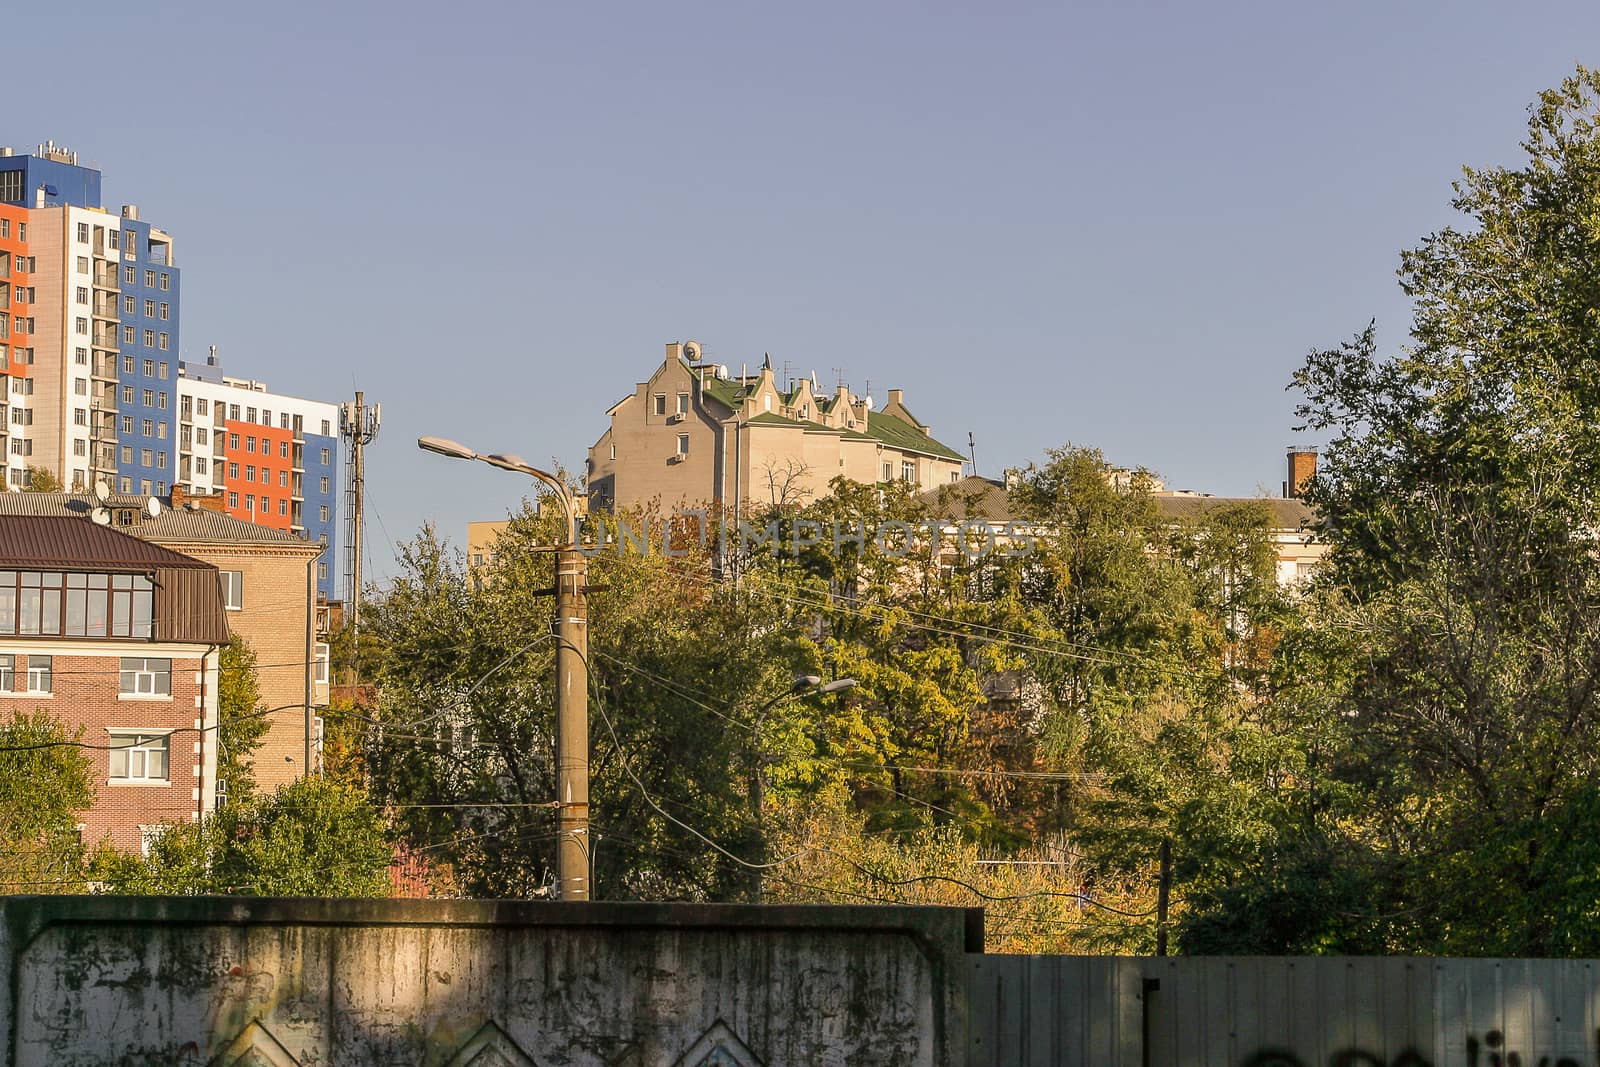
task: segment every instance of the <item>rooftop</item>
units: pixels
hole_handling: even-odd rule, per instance
[[[51,516],[0,515],[0,566],[50,569],[70,567],[101,570],[212,569],[209,564],[133,536],[118,529],[73,517]]]
[[[112,495],[104,505],[114,512],[131,510],[140,513],[136,524],[115,526],[110,529],[141,539],[154,542],[228,544],[246,543],[321,552],[321,545],[295,534],[258,525],[198,507],[163,507],[154,518],[144,512],[148,497]],[[45,517],[71,519],[97,529],[107,529],[96,525],[89,519],[98,503],[88,494],[58,493],[0,492],[0,517]]]

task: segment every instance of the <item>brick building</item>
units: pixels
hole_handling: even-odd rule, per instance
[[[251,523],[220,513],[218,496],[187,497],[179,487],[151,515],[148,498],[111,495],[105,503],[113,529],[214,566],[221,574],[227,630],[244,638],[256,654],[261,707],[268,709],[268,730],[253,758],[255,783],[268,792],[305,774],[307,748],[316,760],[317,722],[314,713],[328,702],[326,608],[317,600],[317,565],[323,546],[294,533]],[[0,515],[62,517],[87,525],[98,501],[82,494],[0,493]]]
[[[0,713],[44,710],[80,735],[90,761],[95,800],[83,817],[84,840],[91,845],[106,840],[121,850],[139,850],[162,823],[198,819],[215,809],[218,658],[228,635],[220,574],[217,567],[82,518],[0,515]]]

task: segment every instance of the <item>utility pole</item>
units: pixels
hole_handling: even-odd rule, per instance
[[[586,900],[590,899],[589,762],[588,709],[588,658],[587,556],[578,550],[569,502],[568,528],[573,537],[556,555],[555,615],[557,686],[556,748],[557,828],[557,894],[559,900]]]
[[[354,684],[358,679],[356,672],[361,588],[361,567],[364,526],[363,510],[364,496],[364,446],[377,436],[381,419],[381,403],[370,408],[365,405],[363,391],[357,389],[354,402],[340,404],[340,433],[348,441],[347,462],[348,531],[347,536],[347,625],[351,639],[351,661],[347,668],[347,682]]]

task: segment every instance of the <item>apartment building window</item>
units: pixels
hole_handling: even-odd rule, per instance
[[[202,426],[195,427],[196,443],[201,446],[208,444],[208,436],[209,432],[207,428]]]
[[[288,479],[288,471],[279,471],[279,481],[280,487],[288,487],[289,482]]]
[[[134,419],[130,416],[121,416],[121,432],[125,434],[132,434],[134,430]]]
[[[110,735],[109,742],[110,749],[109,778],[114,781],[143,782],[164,782],[169,780],[169,734],[116,732]]]
[[[253,513],[255,510],[256,496],[247,493],[244,498],[245,502],[246,510]]]
[[[159,277],[159,289],[164,291],[169,289],[170,276],[166,273],[162,272]]]
[[[136,284],[137,280],[137,273],[135,267],[126,267],[124,273],[124,279],[127,284]]]
[[[163,351],[169,350],[170,344],[170,338],[167,332],[163,331],[158,334],[158,348]]]
[[[87,426],[88,422],[88,413],[87,409],[81,408],[74,408],[74,424],[80,426]]]
[[[147,479],[141,479],[140,484],[140,493],[143,497],[152,495],[153,490],[151,481]]]
[[[319,492],[325,495],[330,492],[330,479],[327,477],[321,477],[319,480]]]
[[[280,414],[280,429],[290,429],[290,415],[287,411]]]
[[[331,436],[331,425],[329,420],[322,420],[320,426],[322,436]]]
[[[149,389],[142,390],[142,406],[149,407],[154,407],[154,391]]]
[[[147,329],[143,331],[143,345],[147,348],[154,348],[156,344],[155,330],[151,329]]]
[[[245,480],[248,482],[256,482],[256,466],[250,465],[245,467]]]
[[[113,251],[119,250],[119,231],[111,230],[106,233],[108,248]],[[133,249],[133,235],[129,235],[128,247],[130,251]]]
[[[89,291],[87,287],[80,286],[75,288],[75,303],[85,305],[89,304]]]
[[[74,322],[75,333],[79,335],[86,335],[89,333],[88,324],[88,319],[84,317],[75,317],[75,324]]]
[[[169,407],[168,399],[169,395],[166,391],[162,391],[157,394],[157,405],[158,409],[164,410]]]
[[[270,428],[272,424],[272,415],[271,410],[263,409],[261,413],[261,424],[266,427]]]
[[[231,479],[237,479],[239,476],[239,464],[235,462],[230,462],[228,465],[228,477]]]
[[[236,492],[231,492],[228,494],[229,498],[229,506],[232,508],[238,508],[239,504],[239,494]]]
[[[255,423],[257,420],[257,409],[252,406],[247,406],[245,410],[246,411],[245,418],[245,422]]]
[[[689,394],[685,392],[681,392],[677,394],[677,405],[676,410],[679,415],[686,415],[689,410]]]
[[[15,688],[15,662],[16,658],[14,654],[0,654],[0,692],[12,693]]]
[[[151,466],[153,462],[153,451],[147,448],[140,451],[141,465],[147,467]]]
[[[314,659],[315,667],[314,684],[327,684],[329,680],[330,647],[328,643],[318,642],[314,646]]]
[[[285,441],[280,443],[280,458],[287,459],[290,455],[290,442]]]
[[[135,368],[135,363],[134,358],[130,355],[124,355],[122,361],[122,369],[124,373],[133,373]]]
[[[229,433],[227,446],[230,451],[237,451],[240,447],[240,441],[238,433]]]
[[[286,516],[288,513],[288,501],[284,499],[279,499],[279,512],[280,516]]]
[[[256,452],[256,446],[257,440],[255,437],[246,435],[245,440],[245,447],[246,451],[252,453]]]
[[[119,481],[119,491],[124,494],[130,494],[132,491],[132,479],[129,477],[122,477]]]
[[[194,468],[196,473],[203,475],[208,473],[208,465],[206,457],[202,456],[198,456],[194,458]]]
[[[153,436],[154,426],[153,420],[149,419],[143,419],[141,423],[142,436],[147,437]]]
[[[86,348],[82,347],[75,347],[74,362],[78,365],[87,365],[88,361],[88,352]]]
[[[222,583],[226,608],[233,610],[241,610],[243,605],[243,571],[228,570],[221,572]]]
[[[53,684],[52,657],[30,654],[27,659],[26,691],[31,694],[49,694],[53,692]]]
[[[152,299],[146,299],[144,302],[144,316],[148,318],[155,318],[157,312],[156,301]]]
[[[689,435],[686,433],[679,433],[677,437],[676,451],[678,456],[686,456],[689,452]]]
[[[664,416],[666,413],[666,394],[654,394],[654,414],[658,416]]]
[[[87,395],[87,380],[75,377],[74,382],[74,395]]]
[[[325,448],[320,450],[320,464],[324,466],[328,465],[330,461],[330,450]]]
[[[167,422],[163,421],[156,424],[156,437],[160,440],[164,440],[168,438],[168,427]]]
[[[231,403],[228,407],[228,419],[232,421],[238,421],[240,417],[239,405]]]
[[[329,565],[325,562],[319,562],[318,567],[318,575],[320,580],[326,580],[329,576]]]
[[[907,482],[913,482],[917,481],[916,462],[908,460],[901,463],[901,480]]]
[[[142,364],[143,370],[143,376],[148,377],[152,377],[155,372],[155,361],[152,359],[145,359]]]
[[[172,662],[170,658],[121,657],[119,694],[133,696],[171,696]]]
[[[124,326],[123,331],[123,341],[127,344],[135,344],[137,340],[137,331],[135,327],[129,326]],[[132,359],[128,358],[126,361],[128,371],[132,371]]]
[[[0,238],[10,238],[10,219],[0,218]]]
[[[76,224],[76,238],[79,243],[88,243],[89,237],[89,227],[87,223],[80,222]]]
[[[325,523],[329,521],[330,517],[330,508],[326,505],[321,505],[319,508],[319,520]]]
[[[133,451],[132,446],[122,446],[120,452],[120,460],[124,465],[132,463]]]
[[[132,405],[134,398],[134,388],[131,386],[123,386],[122,391],[122,403]]]
[[[197,398],[196,406],[197,413],[202,416],[207,416],[209,404],[207,398]]]
[[[131,296],[124,296],[124,313],[131,315],[136,314],[137,310],[137,306],[136,299]]]

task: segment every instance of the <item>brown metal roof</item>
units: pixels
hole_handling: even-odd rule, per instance
[[[116,528],[145,540],[173,543],[255,544],[322,551],[320,544],[290,532],[271,528],[199,508],[164,506],[158,515],[152,518],[143,511],[149,498],[117,494],[107,501],[108,508],[118,512],[131,510],[138,513],[135,525]],[[0,515],[78,517],[86,521],[98,502],[88,494],[62,493],[0,492]]]
[[[120,571],[162,569],[208,569],[212,565],[84,518],[0,515],[0,568],[75,568],[102,571]]]

